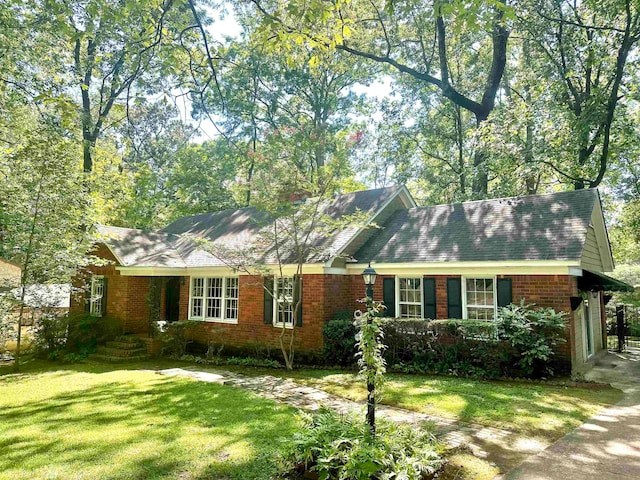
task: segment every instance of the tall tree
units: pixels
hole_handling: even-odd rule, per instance
[[[506,65],[507,48],[510,31],[508,23],[511,11],[504,2],[493,2],[489,5],[482,1],[462,2],[458,1],[433,3],[414,0],[387,2],[354,1],[348,2],[267,2],[252,0],[258,10],[263,14],[267,28],[282,37],[321,48],[332,48],[385,65],[401,74],[411,76],[416,80],[439,91],[442,96],[474,115],[477,127],[486,122],[494,108]],[[472,182],[474,196],[485,196],[488,190],[487,154],[478,148],[474,160],[475,173]],[[459,82],[454,81],[450,68],[453,59],[470,51],[489,51],[489,54],[476,57],[477,65],[470,65]]]
[[[572,155],[568,162],[546,162],[566,180],[573,182],[575,188],[596,187],[602,183],[609,165],[617,118],[620,114],[620,104],[629,92],[627,85],[632,80],[627,71],[634,50],[640,38],[640,6],[634,0],[578,1],[572,0],[533,0],[518,7],[519,26],[529,39],[532,47],[540,57],[535,67],[538,74],[548,82],[553,104],[562,106],[561,111],[549,109],[566,131],[562,148]]]
[[[245,29],[243,37],[229,41],[223,54],[225,58],[220,70],[220,92],[213,92],[195,105],[197,115],[217,115],[222,119],[216,123],[238,158],[247,186],[251,183],[256,167],[256,160],[268,147],[265,142],[275,139],[280,134],[308,150],[297,155],[296,169],[304,174],[316,171],[329,162],[336,153],[348,126],[354,122],[348,115],[357,115],[364,99],[351,90],[358,81],[366,82],[368,69],[364,61],[332,52],[316,55],[301,46],[290,49],[286,56],[267,48],[258,33],[256,20],[246,10],[237,6],[237,17]],[[251,203],[250,189],[246,189],[245,203]],[[223,96],[225,102],[218,102],[217,93]]]
[[[80,179],[82,173],[75,161],[77,152],[72,141],[55,125],[39,123],[24,131],[20,141],[11,147],[0,150],[0,199],[0,216],[3,228],[3,240],[0,250],[1,255],[17,261],[21,266],[19,313],[17,323],[17,335],[16,370],[20,365],[20,345],[26,287],[33,284],[49,282],[68,283],[76,268],[87,263],[86,253],[90,246],[90,240],[86,231],[82,226],[91,223],[85,213],[92,210],[86,206],[87,198],[84,183]]]

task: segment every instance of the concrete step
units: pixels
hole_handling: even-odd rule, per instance
[[[116,357],[122,357],[126,358],[138,356],[147,354],[146,348],[139,346],[136,348],[126,348],[128,349],[115,348],[107,346],[98,346],[95,353]]]
[[[142,361],[150,358],[149,355],[142,355],[127,357],[119,357],[97,353],[89,356],[89,358],[96,361],[100,361],[110,363],[124,363],[129,362]]]

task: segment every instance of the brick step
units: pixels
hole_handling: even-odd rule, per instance
[[[106,341],[106,347],[114,349],[125,350],[133,350],[143,348],[143,342],[135,342],[129,341],[125,342],[119,341]]]
[[[127,335],[122,335],[115,338],[114,340],[120,342],[128,343],[129,342],[140,342],[144,337],[134,334],[125,334]]]
[[[117,357],[122,357],[126,358],[138,356],[142,355],[146,355],[147,351],[146,348],[139,346],[137,348],[123,349],[117,348],[113,348],[106,346],[97,346],[97,353],[99,354]]]
[[[102,354],[98,353],[89,356],[89,358],[93,360],[98,361],[109,363],[122,363],[140,361],[146,360],[151,357],[148,355],[142,355],[127,357],[121,357]]]

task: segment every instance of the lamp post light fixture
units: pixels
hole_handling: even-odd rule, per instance
[[[371,266],[369,261],[368,267],[364,270],[362,274],[366,287],[366,291],[365,293],[366,297],[373,299],[373,286],[375,282],[377,274],[375,270]]]

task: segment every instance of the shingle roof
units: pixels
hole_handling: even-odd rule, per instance
[[[200,248],[190,237],[201,237],[219,247],[231,250],[248,247],[256,242],[262,229],[271,223],[269,216],[251,207],[183,217],[175,221],[161,231],[153,232],[116,227],[98,226],[98,231],[124,266],[167,267],[225,266],[225,262]],[[388,187],[339,195],[325,203],[321,212],[334,219],[355,213],[358,210],[373,215],[388,201],[400,192],[401,187]],[[317,236],[312,242],[314,249],[312,256],[307,262],[323,261],[329,258],[349,242],[359,228],[350,227],[328,236]],[[263,259],[266,263],[276,263],[271,247],[265,247]],[[295,261],[289,253],[289,258],[283,258],[284,263]]]
[[[100,240],[108,244],[112,251],[124,266],[151,266],[174,267],[185,267],[186,265],[182,257],[178,252],[177,246],[185,242],[179,237],[161,232],[151,232],[135,229],[98,225],[96,227]]]
[[[530,196],[477,201],[410,209],[397,212],[354,256],[360,262],[394,263],[464,261],[545,260],[580,260],[595,201],[599,201],[597,191],[592,189]]]

